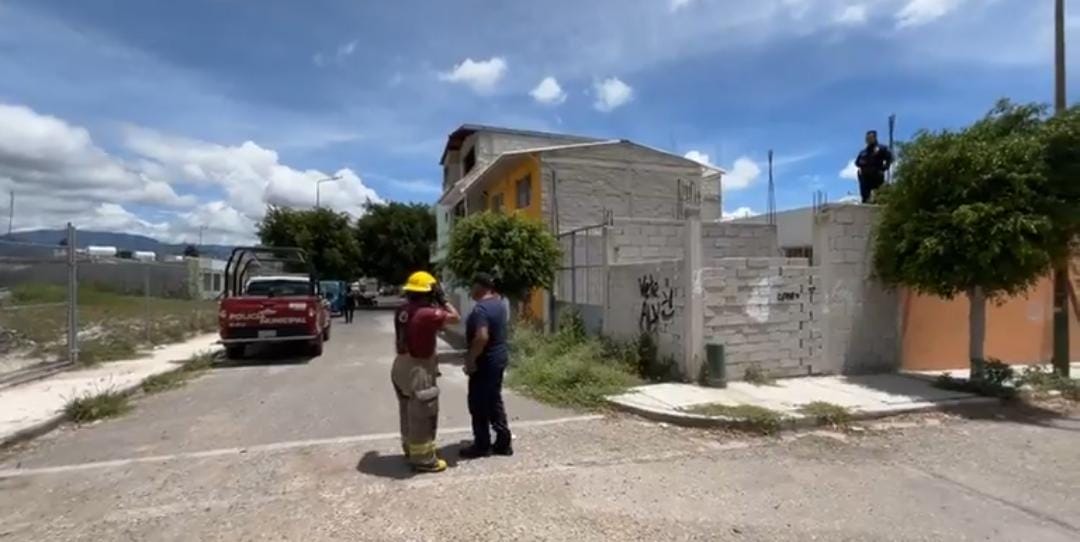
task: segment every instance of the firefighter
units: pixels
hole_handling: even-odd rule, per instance
[[[437,456],[435,439],[437,426],[439,389],[436,380],[438,373],[436,350],[437,332],[446,326],[460,322],[460,316],[457,310],[447,302],[441,286],[433,275],[424,271],[418,271],[409,276],[404,287],[407,302],[395,312],[396,355],[392,368],[391,377],[398,401],[402,444],[405,455],[415,470],[422,472],[440,472],[446,469],[447,463]]]

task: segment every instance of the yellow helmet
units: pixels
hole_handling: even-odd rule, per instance
[[[431,292],[433,287],[438,281],[433,275],[425,271],[418,271],[411,274],[408,278],[403,288],[403,291],[417,293],[427,293]]]

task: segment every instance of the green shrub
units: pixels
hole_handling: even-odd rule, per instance
[[[983,377],[986,382],[994,386],[1002,386],[1012,381],[1015,376],[1015,371],[1011,366],[996,359],[987,359],[983,366]]]
[[[1063,398],[1073,401],[1080,401],[1080,382],[1060,375],[1054,371],[1045,369],[1040,366],[1034,365],[1026,368],[1016,380],[1018,386],[1028,386],[1038,393],[1047,393],[1053,391],[1060,392]]]
[[[87,395],[70,400],[65,406],[64,413],[68,419],[77,423],[86,423],[101,419],[119,416],[127,412],[131,409],[128,395],[117,391],[108,391],[93,395]]]
[[[848,425],[852,419],[852,415],[849,409],[845,407],[827,402],[815,401],[802,406],[799,409],[800,413],[814,419],[818,425],[840,427]]]
[[[689,412],[702,415],[729,418],[735,421],[735,427],[741,429],[766,435],[776,434],[782,427],[785,418],[781,413],[767,408],[754,405],[745,405],[706,404],[688,408]]]
[[[749,383],[760,386],[767,385],[775,385],[775,379],[766,371],[757,364],[752,364],[747,366],[744,372],[744,380]]]
[[[988,397],[994,397],[1004,399],[1010,399],[1016,396],[1016,388],[998,384],[994,384],[985,379],[981,380],[973,380],[957,378],[951,376],[947,374],[942,374],[935,381],[933,385],[939,388],[954,391],[960,391]]]
[[[511,370],[507,379],[509,385],[536,399],[561,406],[595,408],[602,405],[606,396],[616,394],[640,383],[632,361],[617,356],[626,348],[620,349],[605,341],[581,336],[572,328],[549,336],[535,330],[518,328],[514,331],[511,343]]]

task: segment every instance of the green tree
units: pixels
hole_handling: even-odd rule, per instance
[[[319,277],[326,279],[352,280],[358,276],[360,255],[358,245],[350,226],[351,220],[348,215],[323,208],[303,210],[271,206],[258,226],[258,234],[263,245],[297,247],[304,249],[313,263]]]
[[[401,285],[412,271],[430,268],[430,244],[436,240],[436,222],[429,206],[422,204],[408,204],[392,202],[386,204],[368,203],[365,207],[365,213],[356,223],[355,233],[361,255],[360,266],[364,275],[376,278],[383,283]]]
[[[1058,239],[1053,219],[1047,212],[1051,187],[1044,156],[1043,106],[1015,105],[1003,100],[981,120],[961,131],[919,132],[910,143],[902,145],[896,173],[896,183],[882,192],[879,201],[885,205],[875,235],[874,266],[878,277],[888,286],[906,285],[918,292],[950,298],[963,293],[969,298],[969,356],[972,362],[972,378],[981,379],[984,357],[986,300],[1024,292],[1048,270],[1056,252],[1055,243]]]
[[[183,252],[183,256],[196,258],[200,256],[200,253],[197,247],[191,244],[189,244],[184,247]]]
[[[1047,121],[1045,131],[1045,157],[1050,183],[1050,192],[1048,200],[1048,212],[1056,224],[1055,233],[1059,236],[1055,243],[1054,264],[1054,309],[1066,311],[1061,319],[1055,313],[1054,330],[1054,352],[1053,359],[1056,371],[1063,376],[1069,376],[1070,349],[1068,328],[1069,292],[1069,260],[1075,255],[1080,253],[1080,164],[1080,107],[1075,106],[1059,113]]]
[[[551,288],[561,257],[561,252],[556,239],[541,222],[527,218],[519,214],[505,214],[485,212],[467,217],[456,224],[452,231],[445,265],[457,280],[464,283],[480,272],[491,273],[496,279],[499,290],[513,301],[516,307],[534,288]]]

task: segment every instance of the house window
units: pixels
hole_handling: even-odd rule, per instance
[[[222,287],[222,274],[213,274],[213,292],[217,292],[221,291]]]
[[[516,209],[524,209],[529,207],[531,203],[531,174],[517,181],[516,182]]]
[[[476,163],[476,152],[474,146],[466,155],[464,161],[464,174],[466,175],[475,167]]]
[[[495,195],[490,198],[490,209],[496,213],[500,213],[503,211],[504,203],[504,196],[503,192]]]
[[[209,273],[204,273],[202,279],[203,277],[203,290],[208,292],[211,291],[212,279],[212,275]]]

